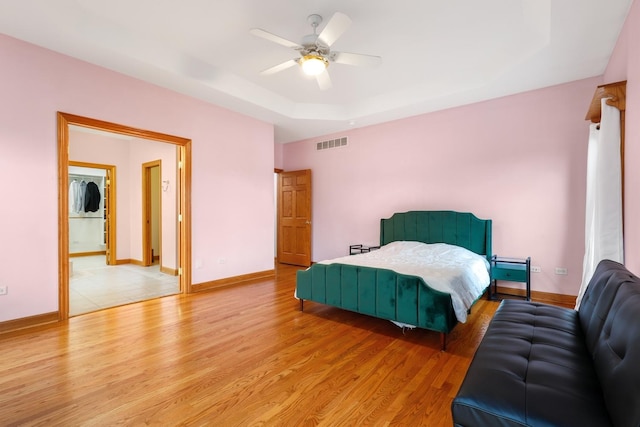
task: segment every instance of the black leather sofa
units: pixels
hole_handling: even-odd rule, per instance
[[[478,348],[457,395],[452,402],[453,425],[461,427],[496,426],[597,426],[640,427],[640,280],[620,264],[606,260],[600,262],[582,300],[579,311],[527,301],[505,300],[501,303]]]

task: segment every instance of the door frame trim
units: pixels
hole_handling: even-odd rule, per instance
[[[179,258],[179,276],[180,292],[184,294],[192,292],[191,273],[191,159],[192,143],[191,139],[155,132],[62,112],[57,112],[58,134],[58,258],[59,262],[58,271],[58,292],[59,296],[58,317],[60,321],[67,320],[69,316],[69,257],[68,200],[69,132],[69,126],[73,125],[172,144],[177,146],[178,156],[179,193],[178,214],[181,219],[178,224]]]

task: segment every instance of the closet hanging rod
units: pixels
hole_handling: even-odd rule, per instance
[[[106,179],[105,177],[100,177],[78,176],[71,176],[70,174],[69,179],[69,183],[70,185],[73,181],[80,182],[85,181],[86,183],[91,182],[95,183],[96,184],[102,185]]]

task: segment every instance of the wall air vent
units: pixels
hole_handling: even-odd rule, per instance
[[[318,142],[316,144],[316,149],[318,150],[322,150],[335,148],[345,146],[347,145],[347,137],[344,137],[340,138],[329,140]]]

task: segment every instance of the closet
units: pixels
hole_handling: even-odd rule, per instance
[[[106,254],[107,238],[106,209],[106,170],[75,166],[69,166],[69,256],[77,256]]]

